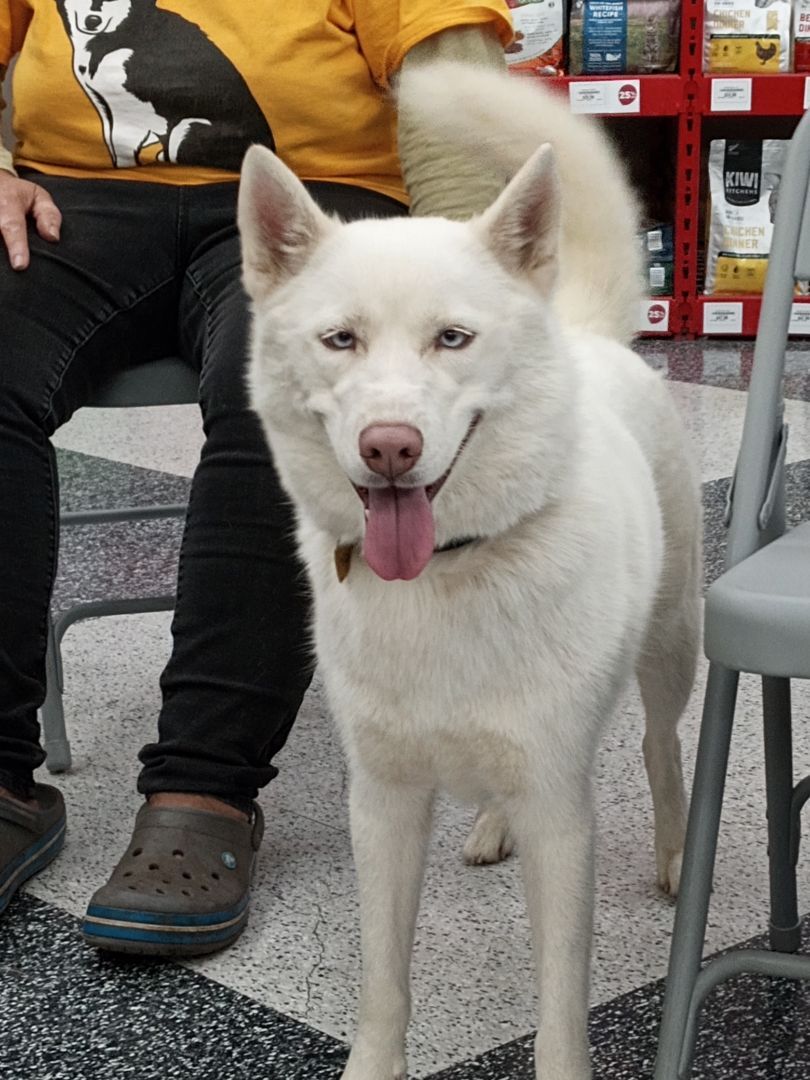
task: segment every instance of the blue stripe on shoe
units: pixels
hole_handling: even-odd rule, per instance
[[[37,841],[25,849],[8,864],[0,874],[0,914],[5,909],[17,889],[32,876],[47,866],[56,856],[64,845],[66,826],[66,817],[64,816]]]
[[[164,945],[212,944],[227,941],[240,931],[244,918],[239,918],[235,924],[221,930],[204,932],[171,932],[148,929],[138,930],[128,927],[111,926],[86,920],[82,927],[83,934],[92,938],[98,938]]]
[[[145,927],[150,925],[160,927],[167,926],[178,929],[210,926],[215,931],[222,923],[231,922],[246,913],[250,897],[249,891],[237,905],[224,911],[205,914],[181,914],[143,911],[90,904],[85,915],[85,928],[96,920],[144,924]],[[195,940],[200,936],[194,933]]]

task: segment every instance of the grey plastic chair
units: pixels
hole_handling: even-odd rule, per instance
[[[654,1080],[685,1080],[691,1075],[699,1012],[706,995],[723,980],[744,972],[810,980],[810,956],[798,955],[800,931],[795,870],[799,852],[801,811],[810,794],[810,777],[794,784],[791,735],[790,678],[810,678],[810,521],[785,533],[784,487],[787,428],[783,418],[784,359],[795,281],[810,279],[810,112],[801,120],[792,140],[781,184],[741,445],[727,510],[728,540],[725,572],[707,592],[704,645],[710,664],[687,833],[681,887],[677,907]],[[737,949],[701,965],[726,772],[740,670],[762,675],[770,886],[770,949]]]
[[[41,711],[42,731],[47,767],[51,773],[59,773],[71,768],[71,752],[66,732],[62,696],[64,688],[61,642],[68,627],[80,620],[99,616],[171,610],[176,597],[172,594],[145,598],[107,599],[75,605],[55,619],[49,617],[49,633],[46,663],[47,693]],[[197,403],[199,390],[199,375],[179,358],[170,357],[162,360],[132,367],[117,374],[100,387],[88,405],[96,407],[135,407]],[[182,503],[60,513],[61,526],[185,516],[187,506]]]

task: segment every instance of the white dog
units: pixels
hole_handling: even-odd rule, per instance
[[[677,890],[686,814],[676,726],[692,685],[697,644],[700,497],[677,414],[664,383],[625,347],[638,312],[639,262],[634,203],[601,132],[546,93],[494,74],[444,66],[416,73],[402,86],[400,102],[443,134],[514,169],[535,151],[491,208],[468,224],[434,219],[371,220],[345,225],[324,216],[292,174],[269,151],[252,149],[245,162],[239,208],[246,282],[255,309],[251,394],[298,517],[300,545],[314,588],[317,655],[351,766],[351,821],[360,892],[364,974],[358,1031],[343,1080],[397,1080],[404,1077],[411,949],[434,794],[442,788],[481,807],[465,851],[468,861],[496,861],[516,844],[525,878],[540,1001],[535,1067],[541,1080],[585,1080],[590,1074],[586,1025],[593,896],[592,773],[600,732],[635,669],[646,709],[645,758],[654,800],[659,884],[668,893]]]

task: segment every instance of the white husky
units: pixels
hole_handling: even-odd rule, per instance
[[[491,73],[441,67],[412,74],[399,100],[442,134],[500,161],[505,172],[524,164],[492,207],[468,224],[428,218],[341,224],[324,216],[291,173],[270,153],[256,147],[246,157],[239,208],[247,284],[255,314],[251,384],[254,403],[298,516],[300,545],[314,589],[317,655],[351,766],[351,821],[360,892],[364,974],[358,1031],[343,1080],[404,1078],[410,956],[434,793],[441,788],[482,808],[464,852],[469,861],[496,861],[516,844],[525,878],[540,1001],[535,1067],[541,1080],[585,1080],[590,1074],[586,1025],[593,895],[592,772],[600,732],[635,668],[646,708],[645,758],[654,800],[658,880],[664,891],[677,891],[686,810],[676,726],[693,682],[698,622],[699,496],[679,419],[664,383],[625,347],[638,309],[639,269],[635,208],[619,167],[600,132],[539,90]]]

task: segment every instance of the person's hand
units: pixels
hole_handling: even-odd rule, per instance
[[[53,242],[59,241],[62,216],[48,192],[37,184],[17,177],[11,173],[0,169],[0,233],[7,249],[10,263],[15,270],[24,270],[29,265],[30,257],[27,236],[27,216],[32,215],[38,233],[43,239]]]

